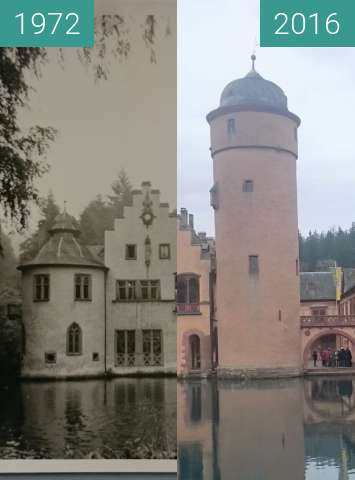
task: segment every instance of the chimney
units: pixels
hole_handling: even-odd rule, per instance
[[[180,213],[180,222],[181,226],[187,226],[188,224],[188,213],[187,209],[183,208],[181,208]]]
[[[189,214],[189,225],[192,230],[194,229],[194,218],[193,214]]]

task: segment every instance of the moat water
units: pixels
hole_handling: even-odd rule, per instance
[[[271,381],[256,381],[245,384],[230,382],[197,381],[185,382],[178,385],[178,397],[180,401],[178,411],[179,420],[178,429],[179,443],[178,447],[180,480],[355,480],[355,377],[314,377],[302,379]]]
[[[127,379],[45,382],[25,382],[9,389],[0,389],[0,459],[29,458],[45,458],[49,459],[82,458],[92,455],[96,458],[123,458],[136,455],[145,457],[150,455],[166,457],[176,451],[176,378],[155,378],[135,379]]]

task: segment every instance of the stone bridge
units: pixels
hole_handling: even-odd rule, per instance
[[[316,342],[323,337],[331,335],[335,335],[342,346],[344,343],[349,344],[350,349],[353,345],[352,352],[355,356],[355,315],[333,315],[320,317],[314,316],[304,316],[300,317],[301,337],[304,367],[307,367],[311,359],[312,349]]]

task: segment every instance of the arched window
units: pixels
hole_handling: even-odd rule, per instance
[[[181,314],[191,314],[200,312],[200,296],[199,275],[192,273],[177,275],[177,312]]]
[[[74,323],[68,328],[67,333],[67,354],[70,355],[81,355],[82,353],[82,331],[79,325],[75,323]]]

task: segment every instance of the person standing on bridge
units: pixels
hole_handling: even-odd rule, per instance
[[[323,367],[327,366],[327,361],[328,357],[327,352],[326,350],[322,350],[320,356],[321,356],[322,364]]]
[[[328,358],[327,365],[328,367],[332,367],[333,366],[333,362],[335,358],[334,355],[334,354],[330,347],[328,347],[328,351],[327,352]]]
[[[348,367],[352,367],[352,354],[348,346],[345,351],[345,366]]]
[[[341,367],[341,368],[346,366],[346,353],[344,347],[341,347],[341,348],[338,355],[339,359],[339,367]]]
[[[313,361],[314,363],[314,367],[316,367],[317,366],[318,354],[316,350],[314,350],[312,354]]]

